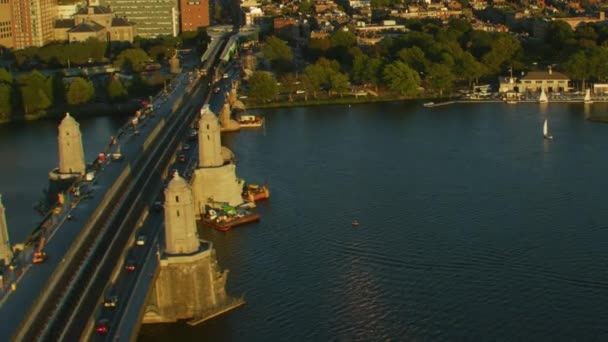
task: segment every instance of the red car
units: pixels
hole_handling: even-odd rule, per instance
[[[125,265],[125,270],[128,272],[134,272],[136,270],[136,266],[134,261],[127,261]]]
[[[108,319],[102,319],[98,321],[95,326],[95,332],[100,335],[106,335],[108,332],[110,327],[110,323]]]

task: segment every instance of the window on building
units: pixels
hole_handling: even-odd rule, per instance
[[[179,203],[179,196],[176,196],[175,199],[176,203]]]

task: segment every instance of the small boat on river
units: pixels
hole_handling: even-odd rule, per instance
[[[264,123],[264,119],[260,117],[258,117],[254,115],[241,115],[239,118],[238,122],[241,128],[257,128],[262,127]]]
[[[425,107],[434,107],[435,105],[435,103],[433,102],[427,102],[422,105]]]
[[[543,88],[542,90],[541,88],[541,93],[538,101],[540,102],[538,103],[548,103],[548,98]]]
[[[270,196],[269,189],[266,182],[261,186],[254,184],[249,184],[244,187],[242,195],[243,199],[250,202],[255,202],[261,200],[268,199]]]
[[[592,98],[591,100],[590,89],[587,89],[586,92],[584,99],[584,103],[587,104],[592,104],[593,102]]]

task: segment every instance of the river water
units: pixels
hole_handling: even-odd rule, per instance
[[[200,227],[201,237],[214,242],[220,267],[230,269],[226,291],[235,296],[245,294],[247,305],[193,328],[184,323],[142,326],[139,341],[232,341],[341,340],[345,341],[428,340],[608,340],[608,234],[608,211],[604,210],[608,198],[607,125],[584,120],[589,113],[607,111],[607,105],[553,104],[541,107],[537,104],[463,104],[424,109],[419,103],[384,103],[378,104],[261,110],[267,121],[267,128],[226,135],[223,140],[237,155],[237,174],[252,183],[269,181],[271,200],[258,206],[263,221],[224,233]],[[4,195],[11,234],[19,235],[15,224],[28,225],[34,215],[27,196],[35,199],[46,182],[46,172],[56,164],[56,123],[41,122],[0,128],[0,153],[8,162],[1,170],[0,190]],[[81,120],[87,156],[93,157],[121,123],[108,118]],[[541,129],[546,115],[555,141],[543,140]],[[353,218],[361,222],[357,228],[350,225]]]

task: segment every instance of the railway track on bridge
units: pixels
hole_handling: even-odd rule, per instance
[[[164,135],[156,139],[155,148],[140,156],[132,167],[130,174],[110,200],[110,204],[104,210],[80,245],[78,250],[70,260],[64,260],[62,267],[67,270],[60,275],[56,286],[49,292],[29,326],[23,327],[14,339],[28,341],[40,340],[45,341],[70,340],[78,340],[84,329],[87,321],[93,311],[105,285],[105,281],[98,281],[109,278],[117,260],[129,239],[136,221],[146,204],[141,195],[148,186],[153,187],[154,180],[160,182],[162,172],[167,166],[180,140],[189,128],[189,124],[195,117],[195,110],[186,111],[187,104],[182,106],[178,114],[169,114],[165,125],[166,131]],[[200,92],[200,83],[191,93],[191,97]]]

